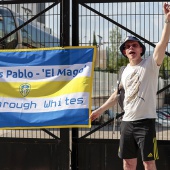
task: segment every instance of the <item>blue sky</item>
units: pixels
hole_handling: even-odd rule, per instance
[[[128,3],[111,3],[91,4],[87,4],[87,5],[112,19],[120,24],[121,24],[136,33],[148,40],[154,43],[157,43],[161,35],[163,23],[164,23],[164,18],[162,8],[164,3],[160,2],[134,2]],[[116,27],[111,23],[87,9],[80,5],[79,6],[79,27],[80,31],[79,42],[88,44],[93,38],[93,32],[94,30],[97,36],[97,40],[99,43],[99,36],[103,37],[100,41],[106,45],[109,40],[109,32]],[[52,15],[54,11],[59,13],[60,5],[59,5],[50,11],[46,21],[46,25],[52,28],[56,34],[59,34],[58,29],[53,21],[59,22],[59,15]],[[129,33],[121,29],[120,29],[123,40]],[[153,50],[148,45],[146,44],[148,50]],[[51,12],[51,17],[50,15]]]

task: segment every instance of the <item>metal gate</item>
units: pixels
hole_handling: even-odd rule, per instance
[[[70,35],[69,33],[70,25],[69,20],[70,22],[70,1],[55,1],[47,0],[35,1],[29,0],[27,1],[13,0],[0,1],[1,6],[0,9],[1,13],[0,18],[0,22],[4,23],[5,27],[1,27],[0,38],[0,49],[27,48],[36,48],[53,47],[58,45],[56,44],[60,44],[60,46],[69,46],[69,39]],[[12,130],[6,129],[8,130],[0,130],[0,151],[1,149],[0,158],[0,169],[12,169],[10,170],[19,169],[32,169],[49,170],[56,169],[65,170],[70,169],[70,144],[69,129],[44,129],[24,130],[22,129]],[[52,39],[47,39],[50,37]]]
[[[97,59],[96,57],[92,102],[93,107],[91,110],[95,109],[107,100],[116,85],[117,79],[117,73],[121,65],[127,64],[127,60],[119,53],[119,46],[126,36],[130,34],[140,38],[142,42],[146,45],[146,53],[144,57],[151,56],[155,46],[159,39],[163,24],[162,7],[162,1],[129,1],[99,0],[60,0],[56,1],[46,0],[37,1],[27,0],[25,3],[19,0],[13,1],[5,0],[0,2],[3,6],[7,5],[11,9],[16,8],[20,15],[27,17],[27,21],[1,38],[0,43],[7,39],[10,41],[10,37],[33,21],[44,23],[40,26],[46,28],[52,35],[56,34],[60,41],[60,46],[80,46],[97,45]],[[118,105],[103,113],[102,117],[93,123],[91,128],[67,129],[48,129],[26,130],[2,130],[0,141],[2,148],[0,157],[8,159],[10,152],[14,158],[18,154],[20,159],[16,159],[16,163],[12,163],[10,167],[9,162],[1,160],[1,169],[39,169],[43,170],[50,169],[66,170],[70,169],[75,170],[100,170],[121,169],[122,165],[121,161],[117,156],[118,141],[120,136],[119,131],[121,119],[121,110]],[[165,65],[161,67],[160,74],[158,91],[157,106],[158,112],[162,111],[170,112],[169,91],[170,60],[166,57]],[[157,125],[157,138],[164,141],[163,146],[167,149],[168,142],[170,139],[170,129],[167,122],[167,126],[163,125],[163,120],[158,120]],[[35,43],[27,41],[23,43],[28,48],[33,47]],[[37,4],[36,9],[37,13],[34,13],[32,4]],[[140,161],[138,169],[142,168],[142,164]],[[164,169],[169,167],[168,160]],[[55,41],[49,43],[55,47]],[[38,48],[44,47],[42,44]],[[153,21],[156,16],[157,20]],[[34,160],[37,156],[39,159]],[[170,49],[168,45],[167,51]],[[168,52],[165,54],[169,56]],[[7,154],[3,154],[7,151]]]
[[[153,53],[155,45],[159,39],[164,21],[162,11],[162,1],[125,1],[103,0],[84,0],[80,1],[73,1],[72,8],[72,38],[73,36],[72,45],[77,45],[81,46],[88,45],[97,45],[97,56],[95,66],[95,70],[93,86],[93,95],[92,99],[93,107],[91,110],[95,109],[102,105],[108,98],[113,90],[116,86],[117,79],[117,74],[120,66],[128,64],[126,60],[119,52],[119,47],[127,35],[133,35],[139,38],[146,45],[146,52],[144,58]],[[120,107],[116,106],[105,112],[101,118],[95,122],[93,124],[91,129],[73,129],[72,132],[72,169],[106,170],[117,169],[122,169],[122,162],[118,159],[117,154],[119,134],[119,127],[121,120],[122,113]],[[165,69],[167,73],[170,69],[166,67],[166,70],[162,65],[160,72],[159,85],[157,95],[157,111],[158,113],[165,110],[169,113],[169,76],[162,75]],[[163,125],[159,119],[156,124],[157,132],[157,136],[158,140],[168,141],[170,138],[169,124]],[[168,169],[169,164],[163,167],[163,155],[160,155],[161,161],[158,162],[157,168]],[[160,152],[165,150],[165,144],[160,142]],[[143,169],[143,165],[139,158],[138,166],[137,169]],[[169,53],[165,52],[167,56],[164,62],[169,64]],[[166,164],[168,161],[169,154],[162,153],[167,156],[164,157]],[[113,121],[115,116],[117,121]],[[169,52],[169,44],[167,50]]]

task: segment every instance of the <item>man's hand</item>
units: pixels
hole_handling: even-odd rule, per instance
[[[166,20],[170,21],[170,5],[168,3],[164,3],[163,8],[164,13],[166,18]]]
[[[93,121],[99,117],[102,113],[100,110],[101,109],[97,109],[93,111],[90,116],[91,121]]]

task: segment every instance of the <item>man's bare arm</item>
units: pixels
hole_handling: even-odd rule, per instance
[[[104,110],[105,111],[116,104],[117,104],[118,99],[117,90],[114,91],[114,92],[104,104],[100,107],[94,111],[92,113],[90,116],[90,117],[92,121],[99,117],[103,112],[104,114]]]
[[[170,37],[170,5],[168,3],[164,3],[163,8],[164,13],[165,17],[165,21],[164,26],[162,32],[161,38],[157,45],[156,45],[153,56],[154,56],[155,62],[156,60],[157,65],[161,65],[163,61],[165,55],[165,51],[169,41]]]

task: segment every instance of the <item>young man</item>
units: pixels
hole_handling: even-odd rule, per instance
[[[119,157],[123,159],[123,164],[124,170],[136,170],[137,162],[137,153],[139,148],[140,150],[142,159],[145,170],[156,170],[156,166],[155,161],[159,158],[157,148],[155,127],[156,109],[156,96],[158,80],[159,68],[163,61],[165,54],[165,50],[169,41],[170,35],[170,5],[164,2],[163,9],[165,16],[165,21],[163,30],[161,38],[156,47],[154,51],[153,55],[143,60],[141,56],[145,53],[145,47],[136,37],[130,36],[125,39],[124,43],[120,46],[120,50],[124,56],[129,59],[129,63],[123,72],[121,80],[121,84],[125,91],[124,108],[125,113],[122,120],[121,127],[121,135],[119,149],[118,153]],[[117,103],[117,89],[102,106],[96,110],[92,112],[90,117],[92,121],[94,120],[106,110],[112,106]]]

